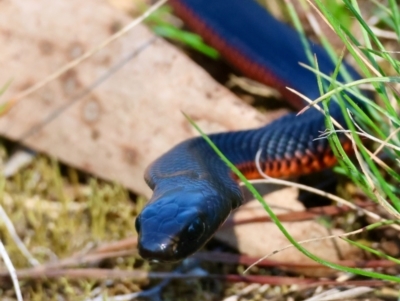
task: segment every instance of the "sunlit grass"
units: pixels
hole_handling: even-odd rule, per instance
[[[356,63],[356,67],[363,75],[365,79],[358,82],[343,85],[335,81],[337,75],[340,71],[344,79],[351,80],[346,72],[340,65],[342,58],[336,55],[327,38],[320,34],[322,44],[336,63],[338,67],[332,75],[323,75],[318,72],[318,62],[314,58],[294,7],[288,2],[289,13],[303,38],[303,46],[309,57],[309,64],[316,74],[316,78],[319,82],[322,96],[319,105],[327,117],[327,128],[331,134],[324,138],[329,140],[340,163],[336,170],[352,179],[369,197],[381,205],[390,217],[397,220],[374,225],[366,231],[379,226],[383,226],[387,223],[396,223],[400,213],[400,200],[398,196],[399,190],[396,184],[400,181],[399,166],[399,153],[400,144],[398,130],[400,125],[398,111],[399,96],[394,84],[400,83],[400,79],[397,75],[399,68],[398,61],[394,59],[370,28],[361,15],[357,1],[344,0],[340,5],[340,14],[331,13],[332,2],[316,0],[316,7],[323,15],[332,28],[341,39]],[[398,277],[361,269],[350,268],[338,265],[315,256],[304,247],[296,242],[286,230],[268,205],[235,166],[234,167],[192,121],[195,127],[238,177],[244,182],[246,186],[261,203],[269,215],[289,241],[301,252],[315,261],[327,266],[344,272],[367,276],[373,278],[400,282]],[[338,130],[329,116],[328,104],[334,97],[340,104],[349,129],[348,133],[355,149],[356,161],[345,152],[336,134]],[[398,34],[400,26],[399,7],[394,2],[390,0],[390,10],[383,9],[381,5],[376,5],[376,14],[382,17],[385,23],[390,23],[390,27]],[[346,20],[355,19],[363,34],[363,41],[359,42],[350,32],[350,27],[341,15],[344,10],[350,13]],[[377,105],[374,100],[365,95],[359,87],[361,83],[366,83],[373,88],[378,96]],[[348,240],[352,244],[381,257],[397,262],[395,258],[391,257],[355,242]],[[390,76],[380,67],[377,57],[389,63],[393,72],[397,76]],[[362,103],[358,104],[346,95],[339,93],[343,90],[359,99]],[[365,136],[374,138],[375,143],[365,145]],[[329,81],[329,86],[324,85],[321,80],[322,76]],[[383,154],[390,159],[384,162],[378,157]],[[372,153],[379,147],[379,154]],[[376,141],[382,141],[380,146]]]
[[[129,201],[127,190],[119,185],[91,178],[85,181],[79,180],[77,172],[71,169],[61,173],[58,162],[39,155],[28,168],[26,168],[10,179],[6,179],[0,175],[0,203],[14,223],[19,234],[28,248],[40,262],[47,262],[68,256],[88,249],[101,242],[121,239],[134,235],[133,218],[143,205],[144,197],[136,205]],[[378,80],[365,80],[372,84],[378,95],[378,106],[371,100],[365,98],[357,88],[348,92],[365,102],[367,110],[356,106],[352,100],[344,99],[351,105],[356,120],[368,134],[400,148],[398,131],[399,126],[398,107],[398,96],[392,85],[398,79],[390,76],[380,66],[382,60],[390,65],[393,71],[390,75],[396,74],[399,69],[399,61],[394,58],[360,16],[356,1],[342,1],[336,8],[337,1],[320,1],[315,2],[349,49],[354,58],[359,70],[368,78],[374,78]],[[330,138],[342,165],[334,170],[348,176],[370,197],[380,203],[385,202],[397,211],[400,207],[398,196],[399,168],[399,150],[387,145],[383,146],[378,155],[384,154],[387,167],[378,164],[364,146],[365,139],[358,134],[359,130],[354,124],[353,119],[347,118],[350,130],[361,157],[356,162],[344,152],[339,141],[333,134]],[[60,295],[73,300],[78,296],[88,295],[98,284],[94,281],[60,279],[51,281],[23,282],[24,293],[31,300],[55,299]],[[189,45],[212,57],[216,55],[215,51],[203,43],[200,37],[176,28],[171,24],[155,21],[154,30],[159,34]],[[357,269],[352,269],[336,265],[321,259],[308,252],[306,246],[299,245],[286,231],[269,207],[264,203],[264,207],[291,242],[302,252],[318,262],[339,270],[364,275],[370,277],[399,282],[398,277]],[[389,0],[389,6],[384,6],[375,0],[376,14],[380,19],[379,23],[399,36],[400,31],[399,10],[396,1]],[[23,255],[14,243],[4,226],[0,223],[0,233],[16,268],[23,268],[29,265],[27,258]],[[358,20],[363,31],[364,42],[358,42],[349,32],[349,25],[354,19]],[[398,260],[362,244],[349,240],[349,242],[377,256],[397,262]],[[125,269],[134,268],[136,257],[115,260],[114,265]],[[322,91],[336,95],[335,90],[341,88],[340,84],[335,82],[333,74],[332,84],[328,87],[321,87]],[[321,41],[333,58],[336,56],[327,39],[321,36]],[[318,74],[317,61],[314,65],[312,54],[309,60],[319,78],[331,78],[326,75]],[[3,162],[6,158],[5,149],[1,147],[0,156]],[[0,109],[0,117],[8,108],[4,104]],[[379,149],[379,142],[375,142],[371,150]],[[328,127],[334,132],[333,124],[328,120]],[[0,89],[0,94],[6,89],[7,85]],[[367,229],[383,225],[378,223]],[[249,188],[257,197],[257,191]],[[361,163],[364,169],[358,168]],[[384,224],[398,222],[390,221]]]
[[[165,6],[160,9],[154,13],[147,19],[147,23],[154,32],[158,35],[176,42],[178,42],[203,54],[211,58],[215,59],[219,57],[218,51],[208,45],[203,41],[202,37],[198,35],[178,27],[172,23],[170,19],[172,10],[169,6]]]

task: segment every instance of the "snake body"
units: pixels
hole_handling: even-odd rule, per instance
[[[136,220],[136,228],[139,236],[138,251],[143,258],[156,261],[178,261],[194,253],[206,243],[223,223],[232,211],[243,203],[243,196],[236,179],[228,168],[205,141],[201,136],[182,142],[160,157],[149,166],[145,174],[145,179],[154,192],[151,199]],[[252,0],[171,0],[170,2],[179,16],[192,28],[199,33],[231,63],[249,77],[276,88],[295,106],[300,107],[302,103],[298,97],[286,89],[287,85],[312,99],[317,98],[320,94],[315,74],[300,66],[299,62],[307,63],[308,59],[303,49],[300,37],[293,29],[273,18],[267,11]],[[311,109],[300,115],[289,114],[259,129],[214,134],[209,137],[231,162],[236,165],[247,178],[252,179],[261,177],[255,166],[256,153],[261,150],[259,165],[265,173],[273,177],[285,177],[309,174],[332,166],[337,162],[326,139],[314,140],[326,129],[324,116],[315,109]],[[317,58],[320,71],[330,75],[335,69],[335,65],[323,48],[309,41],[313,53]],[[330,103],[330,113],[339,123],[346,125],[340,107],[334,102]],[[344,63],[347,70],[354,79],[360,78],[356,71]],[[343,138],[344,149],[350,149],[351,144]],[[336,80],[344,81],[340,76]]]

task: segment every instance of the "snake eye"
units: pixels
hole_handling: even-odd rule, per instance
[[[199,239],[203,234],[205,231],[205,225],[201,218],[199,217],[197,217],[187,228],[187,236],[188,240],[192,240],[191,241]]]
[[[139,234],[141,229],[141,225],[140,216],[136,218],[135,223],[135,227],[138,234]]]

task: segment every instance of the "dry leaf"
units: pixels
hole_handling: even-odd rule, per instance
[[[285,247],[290,244],[278,228],[273,222],[251,223],[238,225],[232,228],[223,228],[217,233],[216,237],[231,246],[238,249],[241,253],[249,255],[256,258],[260,258],[275,251]],[[352,259],[359,254],[359,250],[339,238],[315,241],[305,244],[304,247],[314,254],[327,260],[334,261],[341,260],[340,256],[345,259]],[[334,229],[329,232],[327,228],[316,221],[310,221],[283,222],[282,223],[289,233],[298,241],[345,233],[341,229]],[[304,206],[297,200],[298,190],[294,188],[287,188],[275,191],[263,197],[266,201],[273,209],[276,214],[305,210]],[[266,216],[267,214],[259,202],[254,200],[249,202],[237,210],[233,215],[233,220],[240,220]],[[294,263],[314,262],[293,247],[277,253],[267,259]],[[333,272],[324,269],[318,269],[319,273]],[[314,276],[317,270],[310,271]]]
[[[182,115],[182,110],[193,118],[206,132],[233,130],[259,126],[271,120],[271,116],[262,115],[253,108],[243,103],[229,91],[220,85],[181,52],[160,38],[156,38],[145,26],[139,25],[130,32],[77,67],[18,103],[4,118],[0,118],[0,134],[16,141],[25,135],[34,127],[71,102],[76,102],[51,122],[23,141],[29,147],[56,157],[62,161],[103,178],[121,183],[135,192],[149,196],[150,192],[143,180],[144,170],[150,162],[177,143],[197,134]],[[1,98],[2,103],[46,77],[70,61],[102,42],[117,30],[132,20],[106,1],[96,0],[81,1],[77,0],[60,1],[44,0],[31,1],[17,0],[1,1],[0,36],[1,51],[0,62],[0,84],[13,79],[11,86]]]

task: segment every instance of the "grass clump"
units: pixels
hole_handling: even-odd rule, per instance
[[[328,1],[316,0],[314,8],[322,14],[329,25],[341,39],[356,63],[356,67],[362,72],[366,79],[344,85],[336,82],[336,76],[340,71],[344,78],[351,79],[345,70],[341,70],[340,63],[343,57],[338,58],[325,36],[320,35],[323,46],[337,63],[337,68],[333,75],[320,74],[318,70],[318,62],[314,60],[296,12],[290,1],[288,3],[289,12],[299,32],[303,37],[303,45],[309,57],[310,63],[319,81],[322,96],[312,105],[318,105],[326,115],[329,134],[327,137],[330,141],[341,167],[336,169],[350,178],[373,200],[381,205],[384,210],[381,217],[390,219],[366,227],[365,232],[376,228],[398,223],[400,219],[400,202],[398,184],[400,178],[398,157],[400,148],[398,106],[400,97],[394,85],[400,82],[400,76],[388,76],[389,72],[399,73],[398,61],[392,58],[384,46],[365,21],[360,11],[357,1],[343,0],[339,8],[349,11],[358,24],[364,39],[363,44],[357,40],[343,21],[343,16],[332,13],[329,7],[333,4]],[[400,283],[399,277],[358,268],[350,268],[327,261],[312,254],[288,233],[273,211],[257,191],[240,172],[218,149],[188,117],[193,126],[197,129],[217,153],[246,186],[253,195],[261,203],[268,214],[285,236],[298,250],[311,259],[328,267],[345,272]],[[331,101],[332,97],[336,98],[342,108],[349,130],[337,129],[334,125],[334,120],[330,119],[327,102]],[[397,33],[400,26],[400,8],[389,0],[391,10],[384,10],[381,14]],[[356,163],[343,148],[336,134],[343,131],[348,133],[349,138],[352,142],[355,154]],[[397,263],[397,259],[356,242],[346,239],[350,243],[379,256]],[[379,98],[376,105],[373,99],[366,96],[359,88],[362,84],[369,84],[375,91]],[[343,89],[361,100],[364,110],[347,96],[340,93]],[[376,55],[391,65],[386,73],[378,63]],[[375,142],[372,147],[365,145],[365,136]],[[331,85],[327,87],[323,86],[321,78],[330,80]],[[394,163],[387,164],[377,154],[384,154],[385,161]],[[376,3],[375,9],[381,11],[382,7]],[[306,6],[305,0],[302,5]]]

